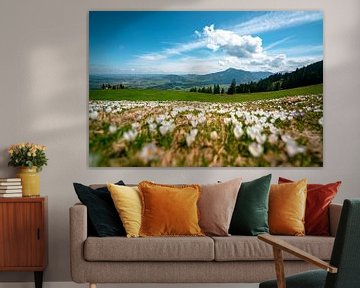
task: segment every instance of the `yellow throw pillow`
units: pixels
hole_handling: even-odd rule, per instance
[[[139,189],[141,192],[143,212],[142,213],[142,223],[140,231],[140,236],[198,236],[204,236],[198,223],[199,221],[197,204],[200,194],[200,189],[199,185],[189,185],[179,186],[163,185],[144,181],[139,184]]]
[[[127,234],[127,237],[139,237],[139,232],[141,225],[141,217],[142,209],[141,198],[140,193],[138,188],[136,187],[121,186],[112,184],[108,184],[107,186],[115,205]]]
[[[306,203],[307,191],[307,179],[303,179],[297,182],[281,184],[277,184],[271,185],[269,197],[269,228],[271,234],[289,235],[302,236],[305,234],[305,230],[304,223]]]

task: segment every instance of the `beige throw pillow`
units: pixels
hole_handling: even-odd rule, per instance
[[[219,236],[229,236],[228,232],[230,224],[238,193],[242,182],[242,178],[237,178],[226,182],[215,184],[203,185],[199,186],[201,191],[198,206],[200,217],[199,224],[204,233],[208,235]]]

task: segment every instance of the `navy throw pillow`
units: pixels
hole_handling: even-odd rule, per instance
[[[73,183],[74,188],[77,195],[79,199],[87,208],[89,228],[89,234],[95,234],[95,236],[103,237],[110,236],[126,236],[126,233],[117,211],[115,207],[110,193],[106,187],[102,187],[97,189],[93,189],[88,186],[83,185],[78,183]],[[114,183],[117,185],[125,185],[123,181],[118,181],[120,182]]]

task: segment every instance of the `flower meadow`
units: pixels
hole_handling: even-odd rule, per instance
[[[229,166],[258,167],[273,166],[314,167],[323,165],[323,95],[300,95],[275,99],[232,103],[220,103],[188,101],[89,101],[89,138],[90,166],[118,166],[187,167],[224,167]]]

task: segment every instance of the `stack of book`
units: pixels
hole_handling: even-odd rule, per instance
[[[19,178],[0,178],[0,198],[11,197],[22,197],[22,190],[21,179]]]

